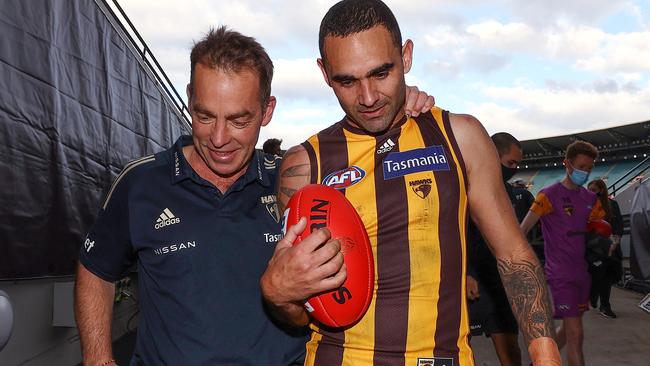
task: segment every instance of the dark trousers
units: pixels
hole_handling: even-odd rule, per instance
[[[610,297],[612,284],[616,282],[617,278],[616,264],[606,260],[598,266],[591,264],[589,268],[592,278],[590,294],[591,302],[592,304],[599,303],[601,309],[611,309],[610,302]]]
[[[599,303],[601,309],[611,309],[610,302],[611,287],[612,285],[610,277],[606,272],[605,268],[599,268],[592,271],[592,280],[590,293],[591,299],[591,303],[594,304]]]

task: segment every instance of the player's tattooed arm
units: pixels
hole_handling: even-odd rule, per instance
[[[320,288],[323,279],[316,281],[311,274],[318,269],[307,264],[314,262],[309,258],[319,253],[313,249],[318,247],[323,248],[329,237],[329,231],[317,231],[302,239],[301,245],[296,247],[292,245],[300,233],[304,232],[306,225],[306,220],[302,219],[299,223],[288,228],[284,238],[278,243],[266,270],[260,280],[261,291],[272,314],[279,321],[294,326],[302,326],[308,324],[310,319],[303,306],[305,299],[315,294],[331,288]],[[295,146],[288,150],[283,157],[279,172],[277,192],[279,211],[283,213],[291,197],[297,190],[310,183],[311,174],[308,154],[303,146]]]
[[[554,335],[553,322],[547,288],[542,269],[531,247],[527,242],[520,229],[506,191],[501,171],[501,165],[496,147],[479,121],[471,116],[450,114],[450,121],[464,160],[468,177],[468,204],[472,218],[486,240],[497,261],[499,272],[514,314],[528,344],[538,339],[552,339]]]
[[[555,337],[550,303],[543,270],[540,264],[536,259],[528,260],[524,259],[519,261],[509,260],[497,259],[498,267],[504,287],[507,293],[513,313],[517,319],[527,345],[535,338],[544,337]]]
[[[280,169],[278,183],[278,204],[280,212],[284,212],[287,204],[292,195],[298,190],[310,182],[311,173],[308,154],[304,148],[299,145],[291,148],[284,155]]]

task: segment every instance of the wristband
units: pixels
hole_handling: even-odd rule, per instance
[[[117,365],[116,361],[114,359],[110,359],[110,360],[104,362],[99,365],[100,366],[107,366],[112,364],[116,364]]]

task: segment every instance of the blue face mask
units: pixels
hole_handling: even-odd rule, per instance
[[[583,171],[575,168],[574,169],[572,165],[573,171],[569,177],[573,183],[579,186],[583,185],[587,182],[589,178],[590,172]]]

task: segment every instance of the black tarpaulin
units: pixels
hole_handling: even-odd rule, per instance
[[[0,0],[0,279],[69,275],[73,273],[78,250],[97,213],[102,196],[124,165],[130,160],[157,152],[171,145],[180,134],[189,132],[187,127],[151,75],[138,60],[136,54],[93,0],[64,1],[48,0],[31,1]]]

